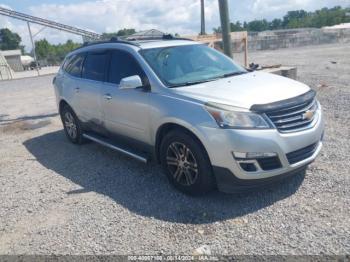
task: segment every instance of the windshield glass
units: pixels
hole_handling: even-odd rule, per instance
[[[172,87],[195,84],[209,81],[238,74],[242,74],[247,72],[244,68],[234,63],[232,59],[217,51],[204,45],[197,45],[174,46],[172,47],[145,49],[139,51],[158,76],[167,86]]]

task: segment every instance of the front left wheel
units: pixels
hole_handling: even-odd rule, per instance
[[[168,133],[162,140],[160,148],[160,158],[163,169],[172,185],[180,191],[190,195],[202,195],[214,189],[216,185],[210,161],[206,152],[202,145],[188,133],[181,130],[175,130]]]

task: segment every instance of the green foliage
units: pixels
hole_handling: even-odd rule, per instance
[[[237,21],[236,23],[230,23],[231,32],[240,31],[244,31],[244,29],[241,23],[242,22]]]
[[[213,32],[216,34],[218,34],[222,32],[220,25],[218,28],[213,28]],[[232,30],[231,29],[231,31],[232,31]]]
[[[52,64],[55,65],[61,63],[67,54],[73,50],[81,46],[81,44],[77,43],[75,43],[71,40],[69,40],[65,43],[63,44],[53,45],[49,43],[46,39],[41,39],[43,40],[36,41],[35,44],[36,52],[38,60],[46,60],[48,64]]]
[[[54,65],[61,63],[67,54],[73,50],[81,46],[81,44],[75,43],[71,40],[69,40],[63,44],[53,45],[49,43],[46,39],[43,39],[35,42],[36,52],[38,60],[43,60],[50,64]],[[102,40],[108,40],[114,37],[121,37],[130,35],[136,33],[135,29],[122,29],[115,33],[102,33]]]
[[[47,55],[51,53],[53,50],[52,46],[50,45],[46,39],[44,39],[35,42],[36,54],[38,59],[45,59]]]
[[[350,8],[343,8],[338,6],[331,8],[324,8],[320,10],[316,10],[315,12],[307,12],[303,10],[290,11],[281,19],[275,19],[269,22],[265,19],[261,20],[255,20],[248,22],[244,22],[243,25],[238,21],[235,23],[231,23],[231,31],[256,31],[258,32],[268,30],[288,29],[297,28],[304,28],[309,27],[320,28],[326,26],[330,26],[342,23],[350,22],[350,17],[345,14],[350,11]],[[214,33],[221,33],[221,28],[219,27],[213,29]]]
[[[8,50],[21,49],[20,43],[21,41],[21,37],[16,33],[14,33],[10,30],[6,28],[2,28],[1,30],[0,28],[0,50]]]
[[[120,30],[117,32],[117,36],[128,36],[133,34],[137,32],[136,31],[135,29],[129,29],[123,28],[125,29]]]
[[[275,30],[282,29],[283,27],[283,21],[280,19],[276,19],[272,20],[269,24],[269,29],[271,30]]]
[[[268,30],[270,29],[269,24],[270,23],[266,20],[264,19],[262,20],[255,20],[248,23],[247,27],[247,31],[263,31]]]
[[[127,29],[125,28],[118,31],[119,32],[109,33],[103,33],[102,36],[102,40],[109,40],[113,37],[126,37],[135,33],[136,33],[136,30],[134,29]]]

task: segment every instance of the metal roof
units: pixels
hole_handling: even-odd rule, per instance
[[[128,40],[139,40],[153,38],[161,38],[165,35],[166,35],[165,33],[155,29],[149,29],[151,30],[146,30],[138,32],[135,33],[131,35],[126,38]]]
[[[22,52],[21,54],[21,50],[17,49],[19,50],[8,50],[0,51],[0,52],[4,57],[9,56],[21,56]]]

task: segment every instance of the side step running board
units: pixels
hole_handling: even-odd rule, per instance
[[[148,163],[148,159],[138,154],[136,154],[127,150],[117,146],[111,143],[105,139],[101,138],[88,134],[83,134],[83,137],[87,139],[95,142],[102,145],[107,147],[111,149],[124,154],[131,157],[136,159],[144,163]]]

